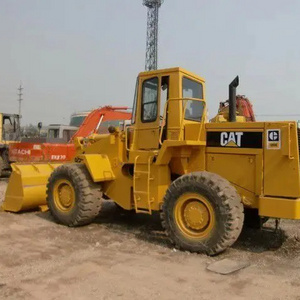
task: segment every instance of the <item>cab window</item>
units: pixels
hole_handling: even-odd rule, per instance
[[[116,127],[119,127],[122,122],[123,122],[125,121],[121,119],[119,120],[110,120],[102,122],[98,129],[97,133],[100,134],[107,133],[109,132],[108,129],[110,126]]]
[[[156,120],[157,119],[158,99],[158,78],[154,77],[143,82],[142,93],[142,122],[152,122]]]
[[[59,129],[50,129],[48,132],[48,137],[51,138],[59,138]]]
[[[185,77],[183,77],[182,82],[182,97],[185,98],[190,98],[203,99],[203,85],[200,83]],[[204,107],[204,102],[189,100],[187,100],[183,101],[183,107],[185,107],[186,108],[185,113],[185,119],[188,120],[197,121],[201,121],[203,113]]]
[[[63,138],[65,141],[69,141],[71,138],[76,132],[76,130],[63,130]]]
[[[10,117],[6,116],[4,116],[3,119],[3,124],[6,125],[12,125],[12,121]]]
[[[134,124],[135,123],[136,115],[137,104],[138,90],[138,79],[137,77],[135,89],[134,99],[132,111],[132,115],[131,124]]]
[[[169,76],[163,76],[161,80],[161,89],[160,106],[160,116],[162,116],[163,118],[164,113],[165,105],[169,97]]]

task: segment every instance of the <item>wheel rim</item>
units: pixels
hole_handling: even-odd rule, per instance
[[[194,193],[186,193],[179,198],[176,203],[174,210],[176,223],[182,233],[187,237],[191,239],[200,239],[207,236],[212,230],[215,224],[215,215],[214,210],[212,206],[208,200],[204,197],[198,194]]]
[[[62,179],[55,182],[53,190],[54,201],[57,208],[59,210],[62,212],[67,212],[71,211],[75,204],[75,192],[71,182],[65,179]]]

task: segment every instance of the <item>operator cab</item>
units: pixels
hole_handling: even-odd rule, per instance
[[[178,141],[184,141],[188,139],[197,140],[201,139],[201,128],[205,118],[205,98],[204,79],[192,73],[180,68],[172,68],[170,69],[158,70],[140,73],[137,80],[132,118],[132,125],[129,130],[129,146],[130,150],[152,150],[159,149],[165,140]]]
[[[6,142],[17,141],[20,139],[20,130],[19,115],[15,114],[6,114],[2,113],[1,115],[0,113],[0,125],[1,123],[0,131],[0,135],[2,142]]]

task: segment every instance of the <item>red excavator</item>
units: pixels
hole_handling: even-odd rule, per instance
[[[131,119],[131,112],[128,111],[129,107],[119,107],[105,106],[93,110],[85,119],[75,134],[71,138],[69,141],[58,138],[28,138],[22,139],[20,143],[11,144],[9,148],[9,162],[50,162],[57,161],[62,162],[67,161],[71,161],[75,154],[75,146],[73,142],[76,137],[86,137],[94,133],[108,133],[108,126],[118,126],[120,122],[124,122]]]
[[[237,95],[236,98],[237,118],[243,118],[245,122],[255,122],[255,116],[253,110],[252,104],[251,104],[250,100],[243,95]],[[219,107],[218,114],[210,121],[213,122],[225,122],[228,120],[229,110],[229,100],[227,100],[223,102],[220,102]]]

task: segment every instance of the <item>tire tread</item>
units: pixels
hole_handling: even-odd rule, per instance
[[[100,185],[93,182],[87,169],[85,165],[81,164],[65,164],[55,169],[52,173],[48,181],[47,188],[47,202],[52,215],[57,222],[73,227],[85,225],[91,223],[94,219],[99,213],[101,209],[101,202],[102,194]],[[60,175],[64,175],[71,179],[76,186],[74,187],[75,193],[77,192],[75,205],[77,206],[75,211],[70,218],[64,218],[63,214],[58,214],[53,203],[53,198],[51,194],[52,188],[55,181]]]
[[[204,252],[211,256],[222,252],[236,241],[240,234],[243,226],[244,217],[243,208],[240,197],[236,190],[227,180],[216,174],[205,171],[200,172],[195,172],[181,176],[173,182],[167,191],[162,208],[161,217],[162,225],[171,241],[177,248],[194,252]],[[200,182],[214,192],[218,197],[216,205],[219,205],[220,211],[224,213],[220,216],[216,216],[216,218],[221,218],[222,226],[223,230],[221,235],[217,242],[210,246],[206,242],[200,247],[190,244],[174,231],[170,222],[170,218],[172,203],[177,200],[175,198],[178,193],[178,189],[183,189],[189,185],[193,187],[196,182]]]

